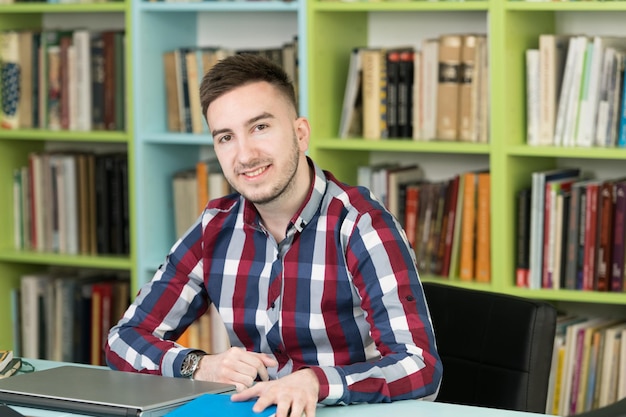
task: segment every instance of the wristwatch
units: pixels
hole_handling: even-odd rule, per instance
[[[200,360],[206,353],[200,350],[196,350],[189,353],[187,355],[183,360],[181,368],[181,375],[187,378],[191,378],[197,369],[199,365]]]

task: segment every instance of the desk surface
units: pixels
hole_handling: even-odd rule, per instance
[[[407,400],[383,404],[361,404],[346,406],[327,407],[321,406],[317,408],[316,417],[377,417],[381,416],[410,417],[456,417],[460,416],[467,417],[537,417],[541,414],[456,405],[425,401]],[[22,407],[13,407],[26,416],[33,417],[76,417],[81,415]],[[64,363],[40,360],[29,360],[34,366],[37,371],[61,365]]]

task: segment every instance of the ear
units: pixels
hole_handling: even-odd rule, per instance
[[[302,116],[296,119],[294,123],[294,129],[298,142],[301,151],[305,151],[308,150],[310,137],[310,125],[308,119]]]

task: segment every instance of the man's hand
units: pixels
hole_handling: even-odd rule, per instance
[[[244,348],[233,347],[222,353],[213,355],[206,355],[201,358],[198,368],[194,374],[193,379],[231,384],[235,386],[238,392],[252,386],[258,375],[262,382],[269,380],[267,368],[279,365],[274,358],[266,354],[246,351]]]
[[[260,412],[269,406],[275,404],[277,405],[276,417],[301,417],[304,415],[307,417],[315,417],[316,407],[318,399],[319,389],[319,382],[313,371],[309,369],[302,369],[279,379],[266,382],[258,382],[253,386],[235,394],[231,397],[233,401],[245,401],[257,397],[259,397],[252,409],[256,412]]]

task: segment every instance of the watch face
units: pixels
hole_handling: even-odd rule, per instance
[[[189,353],[185,358],[182,365],[181,374],[186,377],[188,377],[192,375],[194,370],[195,370],[195,364],[196,364],[198,360],[198,356],[193,353]]]

